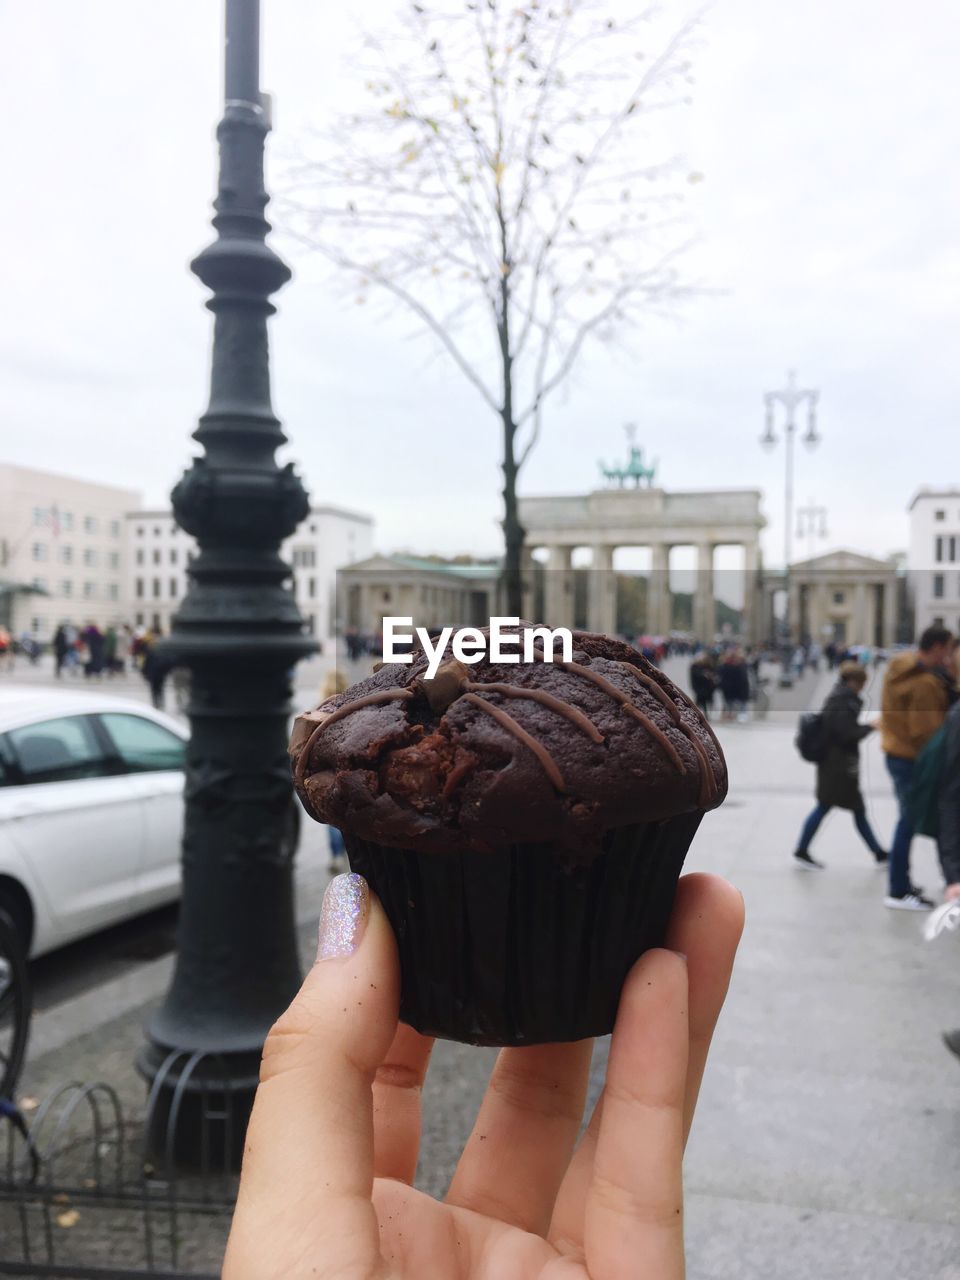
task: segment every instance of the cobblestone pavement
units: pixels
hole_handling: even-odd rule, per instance
[[[921,916],[887,911],[882,905],[883,881],[845,814],[830,815],[815,847],[829,868],[822,874],[800,873],[790,862],[797,831],[811,803],[813,770],[796,757],[791,740],[797,707],[820,696],[830,680],[812,677],[762,724],[719,724],[733,780],[728,803],[706,819],[688,858],[688,868],[722,873],[742,887],[749,923],[711,1058],[686,1162],[688,1275],[697,1280],[960,1280],[960,1066],[941,1046],[940,1031],[960,1023],[960,944],[954,935],[930,945],[920,939]],[[143,1017],[165,988],[171,957],[152,959],[39,1015],[22,1092],[38,1097],[67,1078],[113,1081],[134,1114],[142,1107],[144,1090],[131,1065],[140,1044]],[[493,1052],[440,1044],[427,1082],[420,1184],[442,1192],[475,1114]],[[870,738],[864,753],[863,780],[869,809],[880,838],[888,842],[895,813],[878,745]],[[311,831],[302,875],[301,936],[305,960],[311,947],[317,904],[326,874],[322,844]],[[918,840],[913,877],[933,891],[941,882],[931,842]],[[597,1043],[591,1091],[599,1091],[608,1046]]]

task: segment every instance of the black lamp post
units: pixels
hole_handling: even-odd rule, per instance
[[[274,453],[285,440],[270,401],[267,319],[276,310],[268,298],[290,278],[290,271],[266,243],[263,148],[269,125],[259,87],[259,0],[226,0],[225,111],[218,128],[220,171],[213,223],[218,237],[192,262],[192,271],[213,291],[207,305],[215,316],[210,403],[194,435],[204,450],[172,491],[177,522],[198,540],[199,552],[190,569],[190,584],[162,652],[191,673],[183,861],[183,890],[176,968],[165,1002],[149,1023],[139,1067],[154,1085],[152,1126],[158,1137],[172,1106],[184,1119],[177,1149],[189,1153],[190,1103],[212,1073],[223,1082],[230,1108],[242,1127],[252,1098],[264,1036],[299,984],[300,970],[296,946],[290,830],[293,800],[286,751],[291,675],[294,664],[317,648],[305,632],[279,546],[309,512],[307,493],[291,465],[279,468]]]

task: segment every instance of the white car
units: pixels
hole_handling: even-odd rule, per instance
[[[30,956],[34,957],[111,924],[176,900],[180,894],[180,853],[187,729],[175,720],[138,702],[95,692],[0,687],[0,909],[11,916]],[[290,840],[296,841],[297,811],[292,804]]]

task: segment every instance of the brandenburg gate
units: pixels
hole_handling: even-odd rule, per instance
[[[757,573],[759,561],[759,534],[765,522],[760,512],[760,490],[721,490],[670,492],[655,487],[624,487],[624,478],[637,478],[637,470],[605,471],[606,475],[621,479],[621,487],[600,489],[580,496],[527,497],[519,499],[519,519],[525,530],[528,558],[538,549],[547,553],[544,593],[544,621],[553,626],[572,626],[574,621],[573,549],[587,546],[592,551],[587,600],[588,630],[612,634],[616,633],[617,584],[612,557],[617,547],[649,547],[651,562],[649,581],[647,632],[665,636],[672,628],[672,599],[670,587],[670,552],[678,546],[696,547],[693,599],[693,634],[708,643],[716,633],[716,604],[714,592],[714,552],[720,546],[736,545],[743,548],[743,590],[742,633],[749,642],[756,639],[761,620],[757,602]],[[639,473],[652,481],[652,469]]]

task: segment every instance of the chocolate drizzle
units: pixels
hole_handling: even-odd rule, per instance
[[[542,690],[511,685],[500,682],[480,683],[468,682],[463,686],[467,691],[484,692],[495,692],[507,697],[524,698],[536,701],[568,719],[597,744],[604,742],[603,735],[586,715],[577,708]]]
[[[517,721],[501,708],[496,706],[473,693],[465,693],[461,699],[477,707],[493,718],[504,728],[511,733],[536,755],[553,785],[562,792],[565,788],[564,779],[556,763],[548,750],[521,726]]]

